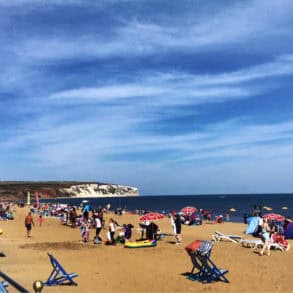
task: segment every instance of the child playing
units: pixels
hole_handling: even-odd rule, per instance
[[[42,226],[42,224],[44,220],[42,216],[43,215],[39,215],[38,222],[39,222],[39,226]]]

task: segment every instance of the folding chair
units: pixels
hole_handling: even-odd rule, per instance
[[[18,291],[16,292],[28,293],[29,291],[23,287],[23,286],[18,283],[13,279],[1,271],[0,272],[0,277],[6,281],[0,281],[0,292],[2,293],[6,293],[10,292],[10,290],[8,291],[6,288],[10,285],[16,289]]]
[[[221,232],[217,231],[216,230],[212,236],[213,240],[218,241],[224,241],[222,240],[230,241],[234,243],[238,243],[242,238],[242,236],[236,235],[225,234]]]
[[[0,282],[0,292],[2,293],[6,293],[9,292],[5,289],[8,287],[8,283],[6,282]]]
[[[198,240],[193,243],[194,245],[192,248],[192,244],[186,247],[186,250],[190,257],[193,265],[193,267],[189,275],[188,274],[188,279],[195,281],[195,280],[204,283],[210,283],[216,281],[230,282],[224,275],[229,272],[226,270],[220,269],[210,260],[211,251],[213,246],[213,242],[208,240],[202,241]],[[195,273],[195,269],[197,272]]]
[[[53,269],[47,280],[44,284],[44,285],[48,286],[57,285],[73,285],[77,286],[77,282],[76,284],[72,279],[78,276],[78,274],[76,273],[67,273],[65,270],[52,254],[48,253]]]

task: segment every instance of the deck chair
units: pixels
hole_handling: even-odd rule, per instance
[[[59,285],[73,285],[77,286],[77,282],[76,284],[72,279],[78,276],[78,274],[76,273],[67,273],[65,270],[52,254],[48,253],[53,269],[46,282],[44,282],[44,285],[48,286]]]
[[[213,242],[208,240],[201,241],[197,240],[190,245],[185,248],[191,259],[193,266],[188,278],[193,281],[198,281],[204,283],[209,283],[217,281],[229,282],[225,275],[229,271],[227,270],[219,269],[212,261],[210,258],[211,252],[213,246]]]
[[[8,287],[8,283],[6,282],[0,282],[0,292],[2,293],[6,293],[9,292],[5,289]]]
[[[234,243],[238,243],[242,238],[242,236],[236,235],[225,234],[221,232],[217,231],[216,230],[212,236],[213,240],[218,241],[230,241]]]
[[[0,277],[5,281],[0,281],[0,292],[3,293],[7,293],[13,291],[5,289],[9,286],[13,286],[12,287],[17,290],[13,292],[17,292],[28,293],[30,292],[20,284],[17,282],[12,278],[6,274],[4,272],[0,271]]]

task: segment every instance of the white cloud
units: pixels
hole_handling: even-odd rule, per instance
[[[275,47],[275,43],[292,37],[291,17],[293,10],[292,1],[285,0],[274,2],[264,1],[249,1],[223,8],[214,15],[199,15],[196,10],[193,17],[186,20],[179,16],[174,15],[174,19],[164,22],[147,20],[143,22],[133,18],[122,19],[120,27],[113,28],[115,33],[107,39],[99,37],[95,34],[82,33],[74,36],[69,31],[67,36],[51,36],[26,38],[23,42],[15,45],[14,49],[18,56],[23,55],[27,58],[41,59],[57,59],[79,57],[97,57],[102,58],[115,55],[117,56],[151,54],[172,50],[186,50],[194,52],[204,49],[213,50],[222,46],[232,46],[236,45],[250,46],[251,50],[260,50],[264,51],[271,50],[270,46]],[[75,3],[80,1],[71,1]]]

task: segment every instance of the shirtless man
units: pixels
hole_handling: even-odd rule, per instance
[[[34,227],[34,222],[33,218],[31,214],[31,212],[29,212],[27,216],[25,218],[26,235],[27,237],[31,237],[30,234],[32,227],[33,225]]]

